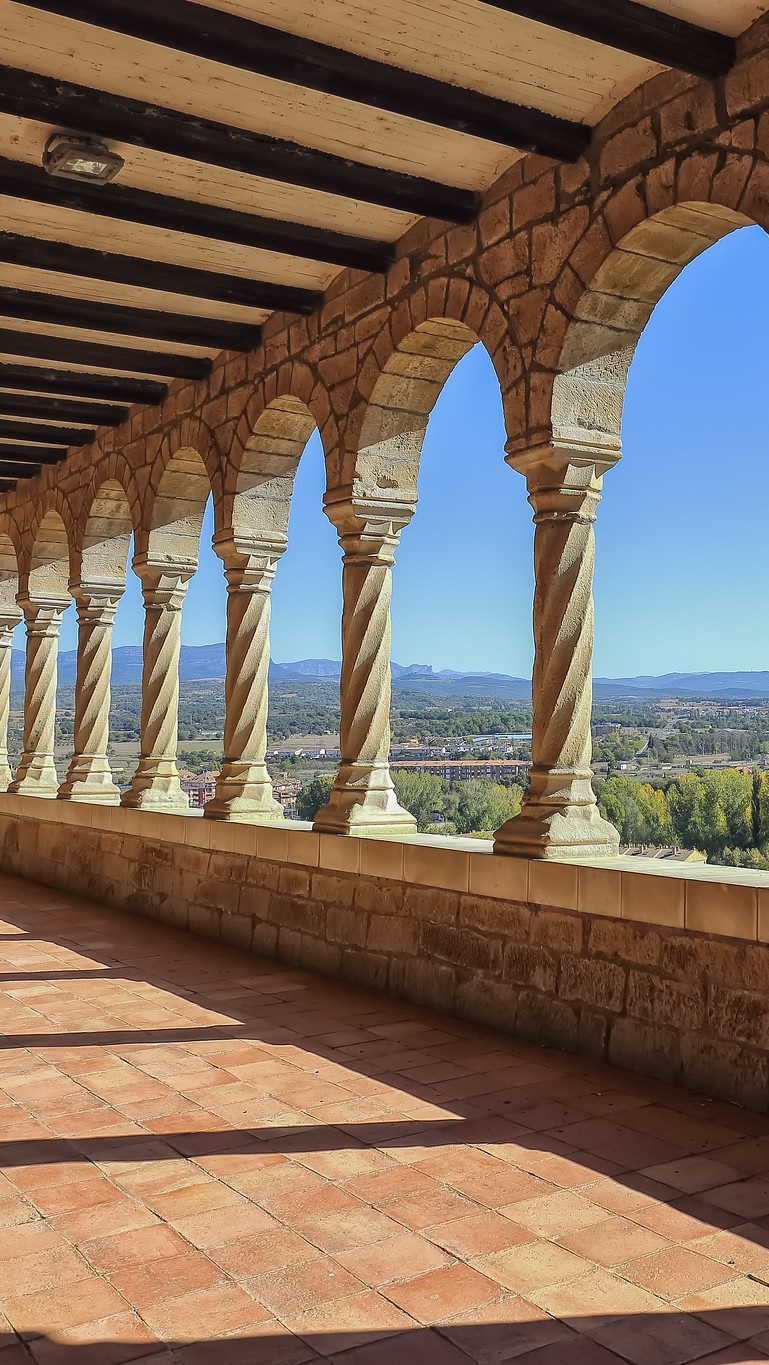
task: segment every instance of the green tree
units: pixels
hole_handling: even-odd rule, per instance
[[[459,833],[477,834],[492,833],[521,810],[522,789],[516,786],[506,787],[484,778],[477,778],[456,784],[457,802],[456,826]]]
[[[334,784],[334,778],[329,775],[318,775],[300,790],[297,797],[297,812],[301,820],[312,821],[320,809],[327,804]]]
[[[394,770],[392,776],[397,798],[401,806],[412,814],[417,822],[417,827],[420,832],[426,832],[432,822],[435,813],[444,813],[446,785],[437,774],[423,773],[407,770]]]
[[[642,844],[663,847],[671,843],[672,833],[667,801],[664,792],[630,777],[614,775],[598,786],[598,798],[599,808],[604,817],[617,828],[622,843],[628,845]]]

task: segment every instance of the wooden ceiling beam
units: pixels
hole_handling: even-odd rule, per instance
[[[25,464],[7,463],[9,464],[0,464],[0,492],[7,492],[12,491],[15,481],[19,479],[33,478],[40,473],[40,465],[31,463]]]
[[[73,275],[113,283],[267,310],[277,310],[310,314],[322,301],[322,292],[172,264],[165,262],[78,246],[65,242],[0,231],[0,261],[29,268]]]
[[[260,341],[260,328],[191,314],[173,314],[160,309],[147,309],[83,299],[57,294],[47,294],[0,285],[0,321],[4,317],[110,333],[196,346],[244,351],[253,349]],[[172,370],[156,371],[151,373],[176,374]]]
[[[46,421],[57,421],[86,424],[95,428],[103,426],[118,426],[129,417],[129,408],[111,405],[93,404],[82,401],[36,395],[20,395],[3,392],[0,396],[0,415],[7,417],[23,417],[39,419]]]
[[[117,346],[88,341],[77,341],[45,334],[0,328],[0,354],[59,361],[69,364],[80,364],[142,375],[156,375],[197,380],[205,378],[211,370],[211,361],[207,359]]]
[[[167,394],[167,386],[154,380],[116,376],[92,374],[69,370],[0,362],[0,390],[10,390],[52,394],[129,403],[139,403],[153,405],[161,403]]]
[[[49,464],[55,464],[66,458],[68,448],[34,445],[15,445],[2,442],[0,446],[0,462],[14,461],[22,464],[31,463],[38,465]]]
[[[328,95],[507,146],[572,162],[585,151],[590,130],[575,122],[360,55],[257,22],[226,10],[182,0],[100,0],[96,7],[91,0],[27,0],[31,7],[192,55],[235,69],[245,70],[274,80],[313,89]]]
[[[478,198],[473,192],[404,173],[375,166],[178,111],[15,68],[0,66],[0,112],[43,122],[96,137],[148,148],[172,157],[193,161],[409,213],[457,223],[470,223],[478,212]]]
[[[21,442],[27,441],[69,447],[87,445],[93,440],[93,430],[84,428],[70,428],[65,426],[12,420],[0,416],[0,438],[4,437]]]
[[[387,242],[346,235],[332,230],[263,217],[207,203],[185,200],[116,183],[104,185],[81,184],[48,175],[43,167],[0,157],[0,182],[4,194],[19,198],[160,229],[343,266],[378,273],[386,271],[394,258],[394,247]]]
[[[712,78],[726,74],[736,59],[735,39],[630,0],[481,0],[499,9],[668,67],[680,70],[699,77]]]

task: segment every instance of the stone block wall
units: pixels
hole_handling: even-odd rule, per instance
[[[89,810],[90,824],[66,804],[0,796],[0,868],[223,942],[342,978],[548,1045],[576,1051],[762,1110],[769,1106],[769,944],[759,941],[769,911],[769,879],[723,869],[643,871],[626,858],[611,865],[546,864],[497,857],[470,841],[453,841],[453,846],[321,836],[299,826],[277,828],[215,825],[193,817],[149,816],[119,809]]]

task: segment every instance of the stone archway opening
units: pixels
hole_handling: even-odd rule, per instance
[[[63,614],[71,604],[70,583],[70,546],[67,528],[60,513],[51,507],[42,517],[37,527],[26,568],[20,579],[20,597],[25,619],[26,647],[23,753],[11,790],[17,794],[53,798],[59,789],[55,758],[66,760],[72,751],[68,740],[74,724],[71,712],[60,719],[57,734],[57,699],[59,636]]]
[[[183,813],[190,807],[187,795],[182,789],[177,765],[182,611],[189,582],[197,570],[204,513],[212,489],[204,458],[195,448],[181,445],[167,460],[137,537],[133,568],[141,581],[145,612],[143,650],[142,697],[140,757],[132,782],[121,801],[131,808]]]
[[[18,637],[18,628],[22,615],[17,599],[19,584],[19,572],[16,550],[10,535],[0,530],[0,792],[8,789],[20,753],[21,743],[21,729],[17,719],[11,717],[12,691],[17,682],[13,665],[14,646]]]
[[[336,783],[326,806],[317,814],[316,827],[324,831],[363,834],[371,832],[414,833],[416,818],[397,801],[390,770],[391,724],[391,616],[392,568],[400,536],[416,510],[422,449],[431,413],[455,368],[481,340],[469,325],[452,318],[432,317],[407,333],[389,356],[374,383],[358,430],[351,482],[327,493],[325,507],[337,529],[344,554],[340,749],[341,761]]]
[[[391,769],[399,802],[417,818],[420,832],[446,836],[471,833],[488,836],[517,812],[529,754],[528,740],[479,739],[482,735],[530,734],[530,715],[532,554],[530,517],[521,483],[504,463],[507,432],[499,378],[483,343],[474,345],[452,368],[429,415],[419,457],[417,509],[398,546],[393,578],[392,633]]]
[[[257,418],[239,460],[229,504],[229,524],[216,531],[214,546],[222,561],[227,585],[227,618],[224,753],[214,796],[205,809],[209,817],[243,821],[269,822],[283,819],[286,794],[281,789],[276,800],[266,763],[271,653],[271,609],[273,581],[288,543],[289,522],[297,472],[308,443],[317,432],[316,422],[306,403],[287,393],[272,400]],[[301,620],[307,604],[292,597],[293,616]]]
[[[620,451],[623,408],[629,372],[640,337],[658,302],[688,264],[710,247],[739,228],[752,225],[752,220],[732,209],[713,203],[679,203],[640,223],[628,233],[604,261],[577,306],[565,338],[552,393],[552,431],[554,441],[593,449]]]
[[[769,235],[759,226],[745,226],[703,252],[682,271],[655,307],[634,354],[623,399],[622,460],[607,482],[597,533],[595,674],[599,679],[626,679],[627,692],[644,687],[636,700],[617,704],[620,732],[593,747],[599,804],[619,828],[623,845],[679,846],[707,853],[709,862],[728,861],[760,869],[767,867],[767,829],[753,796],[753,765],[764,766],[765,672],[769,666],[766,639],[765,505],[767,485],[764,387],[769,355]],[[596,721],[605,720],[611,703],[605,684],[597,692]]]

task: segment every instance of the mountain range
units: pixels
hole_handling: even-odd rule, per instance
[[[595,695],[600,698],[645,698],[650,700],[673,696],[682,698],[703,697],[731,699],[769,698],[769,671],[736,671],[705,673],[670,673],[658,676],[644,675],[614,679],[597,677],[594,681]],[[463,672],[449,669],[437,671],[425,664],[402,665],[394,663],[390,666],[397,690],[421,691],[447,696],[472,695],[507,700],[529,701],[531,694],[531,680],[493,672]],[[201,646],[182,646],[179,677],[185,682],[223,679],[225,670],[225,648],[223,643]],[[319,681],[334,682],[339,680],[340,666],[338,660],[308,659],[287,663],[270,663],[270,679],[276,683]],[[120,686],[141,683],[142,651],[141,646],[126,646],[113,650],[113,685]],[[59,681],[62,686],[73,687],[76,676],[76,651],[63,651],[59,657]],[[12,681],[17,688],[23,684],[24,656],[22,651],[14,650],[12,657]]]

